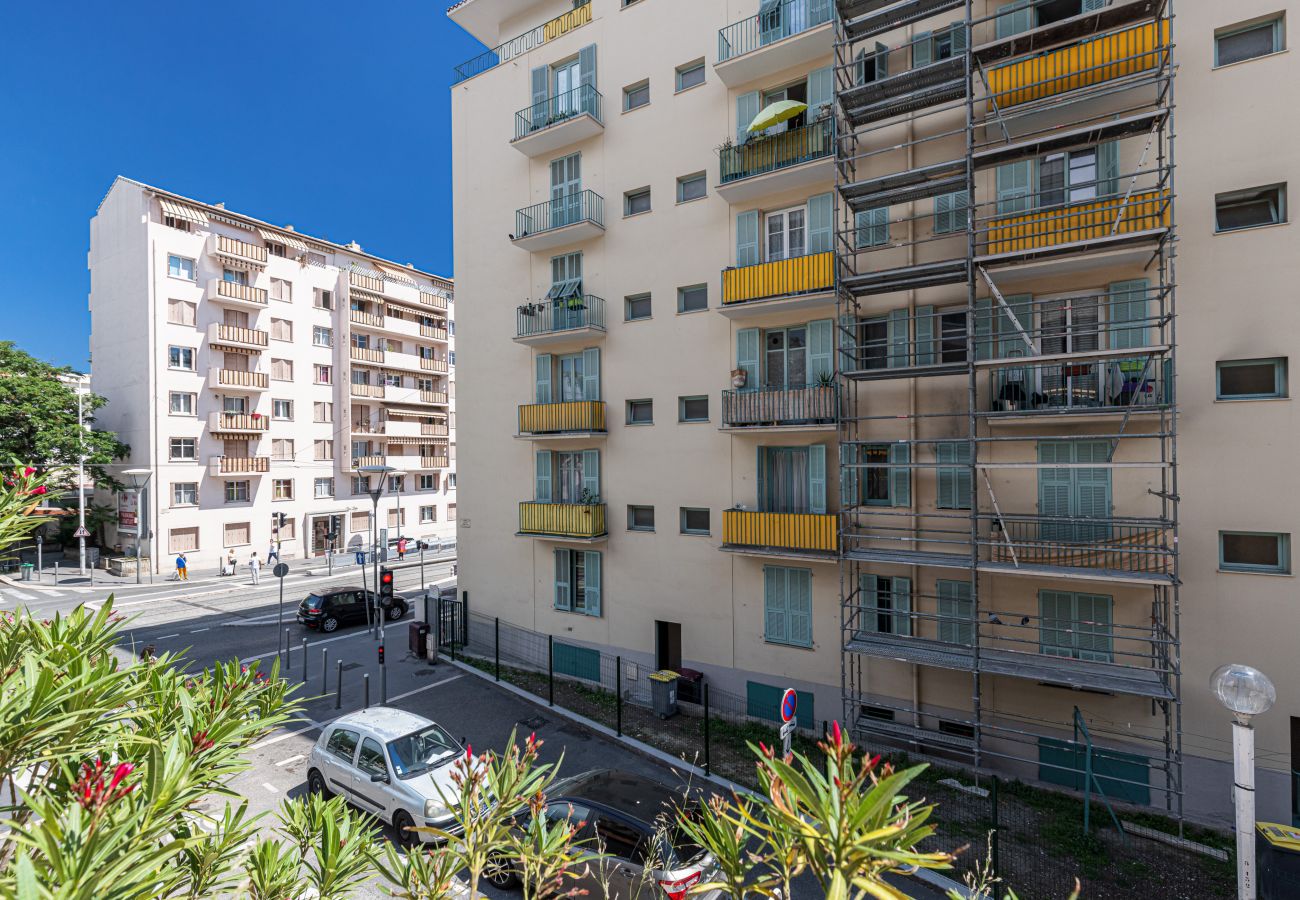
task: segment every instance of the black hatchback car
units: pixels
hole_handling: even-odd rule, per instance
[[[298,622],[309,628],[317,629],[324,632],[333,632],[341,625],[367,622],[367,605],[374,609],[374,591],[352,588],[342,588],[334,590],[310,594],[300,604],[296,617]],[[388,621],[397,621],[407,614],[410,605],[399,595],[394,595],[392,604],[384,611]]]

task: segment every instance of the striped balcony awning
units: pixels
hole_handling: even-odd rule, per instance
[[[210,224],[209,216],[203,211],[197,208],[165,198],[159,197],[164,214],[168,216],[206,226]]]
[[[260,350],[229,344],[219,339],[209,339],[209,346],[219,349],[223,352],[228,353],[235,353],[245,355],[251,355],[262,352]]]
[[[279,243],[291,248],[305,253],[309,249],[306,244],[299,238],[280,231],[258,227],[258,232],[265,241]]]
[[[389,445],[397,444],[404,445],[414,445],[427,444],[431,443],[431,439],[426,436],[394,436],[388,435],[385,439]]]
[[[397,407],[385,407],[385,411],[388,416],[427,418],[431,415],[431,411],[426,409],[417,409]]]
[[[349,294],[352,298],[359,299],[366,302],[381,303],[386,302],[381,295],[361,287],[354,285],[349,285]]]
[[[380,263],[376,263],[377,268],[381,271],[385,278],[399,281],[400,282],[414,285],[415,283],[410,274],[404,271],[399,267]]]

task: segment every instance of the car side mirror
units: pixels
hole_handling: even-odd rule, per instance
[[[371,773],[370,779],[372,783],[389,783],[391,778],[385,773]]]

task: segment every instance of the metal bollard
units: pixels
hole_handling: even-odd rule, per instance
[[[283,662],[281,670],[284,674],[282,677],[287,676],[290,663],[290,644],[291,636],[290,629],[286,628],[284,633],[283,646]],[[277,656],[280,648],[278,644],[277,649]]]
[[[369,705],[370,690],[369,687],[369,674],[365,673],[363,676],[363,698],[364,696],[363,708],[368,709]]]
[[[302,682],[306,683],[308,675],[307,668],[308,664],[307,663],[308,639],[303,637],[302,642],[303,661],[302,662]]]
[[[326,694],[328,690],[327,684],[328,664],[328,648],[322,648],[322,662],[321,666],[322,674],[322,688],[321,686],[322,695]]]
[[[387,670],[386,666],[380,666],[380,675],[381,705],[386,705],[387,701],[387,693],[386,676]]]
[[[336,709],[341,709],[342,681],[343,663],[341,659],[337,661],[336,680]]]
[[[59,583],[59,568],[60,564],[56,561],[54,568],[54,583],[56,587]]]

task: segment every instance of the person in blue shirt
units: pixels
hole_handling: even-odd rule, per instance
[[[188,580],[186,555],[182,552],[177,555],[175,563],[178,580]]]

